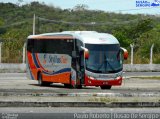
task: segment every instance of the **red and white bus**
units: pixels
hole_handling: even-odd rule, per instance
[[[73,87],[80,88],[83,86],[99,86],[103,89],[109,89],[113,86],[120,85],[122,84],[122,79],[123,60],[128,58],[128,53],[126,49],[120,47],[120,45],[118,41],[113,35],[105,33],[100,33],[93,31],[64,31],[66,32],[54,33],[48,33],[28,36],[27,41],[27,70],[28,78],[38,81],[39,85],[48,85],[52,83],[61,83],[68,87]]]

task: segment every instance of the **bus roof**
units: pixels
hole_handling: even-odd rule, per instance
[[[82,41],[83,43],[92,44],[119,44],[118,40],[112,35],[107,33],[99,33],[95,31],[62,31],[64,32],[52,33],[48,33],[36,35],[32,35],[28,36],[28,39],[78,39]]]

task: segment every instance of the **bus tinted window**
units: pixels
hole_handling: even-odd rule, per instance
[[[28,42],[28,46],[27,50],[31,52],[38,53],[48,53],[63,54],[67,54],[71,55],[73,48],[73,40],[58,40],[60,39],[56,40],[54,39],[53,41],[52,39],[46,40],[46,39],[44,40],[40,39],[42,40],[29,39]],[[33,46],[33,51],[32,49]]]
[[[33,52],[34,43],[34,39],[28,39],[27,46],[27,51],[32,52]]]

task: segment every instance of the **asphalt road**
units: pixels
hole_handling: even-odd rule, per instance
[[[114,86],[109,90],[103,90],[102,91],[100,87],[84,87],[81,89],[73,89],[65,88],[63,84],[56,84],[56,83],[49,86],[39,86],[37,81],[35,80],[27,80],[25,76],[25,74],[13,73],[2,73],[4,74],[0,74],[0,101],[31,101],[35,102],[40,101],[51,102],[49,101],[60,102],[80,102],[91,101],[95,102],[96,100],[100,101],[101,99],[96,97],[103,97],[101,98],[110,97],[112,101],[113,100],[126,102],[129,101],[133,102],[137,101],[141,102],[142,101],[156,102],[160,100],[160,80],[158,79],[146,79],[130,78],[126,78],[123,82],[121,86]],[[154,75],[159,75],[156,73],[154,73]],[[152,74],[152,72],[149,73]],[[136,73],[131,73],[134,74]],[[108,99],[103,99],[106,100]]]
[[[0,73],[0,92],[4,92],[6,91],[13,92],[17,91],[22,93],[24,92],[40,91],[45,93],[53,91],[51,92],[56,93],[65,93],[84,92],[98,92],[102,93],[107,91],[105,90],[101,90],[100,87],[82,87],[84,88],[80,90],[78,89],[72,89],[64,88],[63,84],[52,84],[51,86],[43,87],[39,86],[37,81],[35,80],[27,80],[26,75],[25,73]],[[123,82],[121,86],[113,86],[111,90],[107,90],[108,93],[115,93],[136,92],[159,92],[160,90],[160,80],[154,79],[147,79],[130,78],[126,78]],[[131,76],[129,77],[136,76],[156,76],[160,76],[160,72],[126,72],[124,77],[127,76],[125,77]]]
[[[23,73],[0,73],[0,101],[5,102],[3,101],[8,101],[15,102],[13,101],[27,102],[31,101],[32,102],[81,102],[89,101],[92,102],[101,100],[104,96],[106,102],[108,95],[111,100],[119,101],[138,102],[136,101],[143,102],[152,102],[156,102],[160,100],[160,80],[158,79],[150,79],[144,78],[146,79],[132,78],[126,78],[123,82],[121,86],[116,86],[111,88],[113,89],[109,90],[101,90],[100,87],[83,87],[83,89],[70,89],[66,88],[61,84],[53,84],[50,86],[45,87],[39,86],[37,81],[33,80],[27,80],[25,74]],[[91,108],[94,109],[88,108],[53,108],[49,107],[51,108],[0,108],[0,113],[10,113],[9,111],[13,112],[14,113],[18,113],[18,116],[25,118],[32,117],[32,115],[35,119],[39,117],[45,119],[44,116],[47,116],[45,113],[51,113],[51,114],[48,118],[56,116],[58,114],[52,115],[52,113],[64,113],[62,114],[65,118],[67,116],[70,111],[71,115],[70,114],[69,118],[73,118],[73,113],[85,113],[91,111],[91,113],[104,113],[106,112],[111,113],[112,111],[116,112],[120,111],[129,112],[136,112],[138,113],[142,111],[146,112],[142,109],[136,109],[137,111],[130,109],[125,110],[125,108],[123,108],[124,110],[114,108],[110,109],[106,108]],[[125,73],[126,77],[128,77],[141,76],[145,74],[148,76],[159,76],[159,72],[145,72],[137,73],[133,72],[131,73]],[[153,109],[153,112],[150,107],[150,109],[145,109],[149,112],[146,113],[160,112],[159,108]],[[1,119],[2,116],[11,116],[9,115],[0,115],[0,119]],[[65,95],[69,93],[69,96]],[[59,94],[61,95],[56,95],[54,94]],[[13,116],[17,116],[15,115],[10,115]],[[44,115],[42,113],[44,112]],[[47,109],[45,110],[42,109]],[[30,113],[28,114],[25,113]],[[18,117],[14,118],[15,119]],[[57,118],[59,117],[54,117]],[[7,118],[2,118],[5,119]]]
[[[53,107],[51,108],[36,108],[32,107],[34,108],[0,108],[0,119],[6,119],[8,116],[8,119],[14,118],[15,119],[56,119],[160,119],[160,108],[133,108],[135,109],[131,108],[70,108],[72,107],[60,108]]]
[[[76,108],[78,107],[19,107],[21,108],[13,107],[0,107],[0,113],[115,113],[113,112],[118,113],[160,113],[160,108],[101,108],[97,107],[97,108],[80,107]]]
[[[123,76],[124,74],[124,77],[135,77],[144,76],[146,77],[149,76],[147,77],[154,76],[152,77],[156,76],[160,76],[160,72],[124,72]],[[20,79],[26,79],[26,73],[0,73],[0,80],[5,78],[6,79],[17,79],[17,77]]]
[[[131,77],[146,76],[146,77],[149,76],[160,76],[160,72],[124,72],[124,77]],[[26,73],[0,73],[0,79],[5,79],[3,78],[8,79],[26,79]]]
[[[98,92],[102,93],[107,91],[105,90],[101,90],[100,87],[84,87],[81,89],[73,89],[65,88],[63,84],[58,84],[56,83],[49,86],[40,86],[38,85],[38,81],[34,80],[25,80],[19,79],[19,78],[15,80],[11,79],[7,79],[7,80],[4,78],[0,80],[0,92],[4,92],[6,91],[13,92],[18,91],[22,93],[25,92],[33,92],[38,91],[42,92],[47,93],[52,91],[52,93],[63,93],[86,92]],[[119,93],[132,92],[159,92],[160,90],[160,80],[149,79],[145,79],[131,78],[132,79],[127,79],[123,80],[123,82],[121,86],[114,86],[110,89],[112,90],[107,90],[108,93],[116,93],[121,92]]]

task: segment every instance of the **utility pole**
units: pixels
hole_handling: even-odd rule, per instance
[[[35,15],[34,13],[33,20],[33,35],[35,35]]]
[[[150,51],[150,64],[152,64],[153,60],[152,61],[153,57],[153,52],[154,44],[152,44]]]
[[[133,52],[134,44],[130,44],[131,50],[131,65],[133,65]]]
[[[26,45],[26,43],[24,43],[23,50],[23,65],[25,62],[25,53],[26,49],[25,51]]]
[[[38,23],[37,28],[37,33],[39,34],[40,33],[39,24],[39,16],[37,19],[38,22],[37,25]]]

